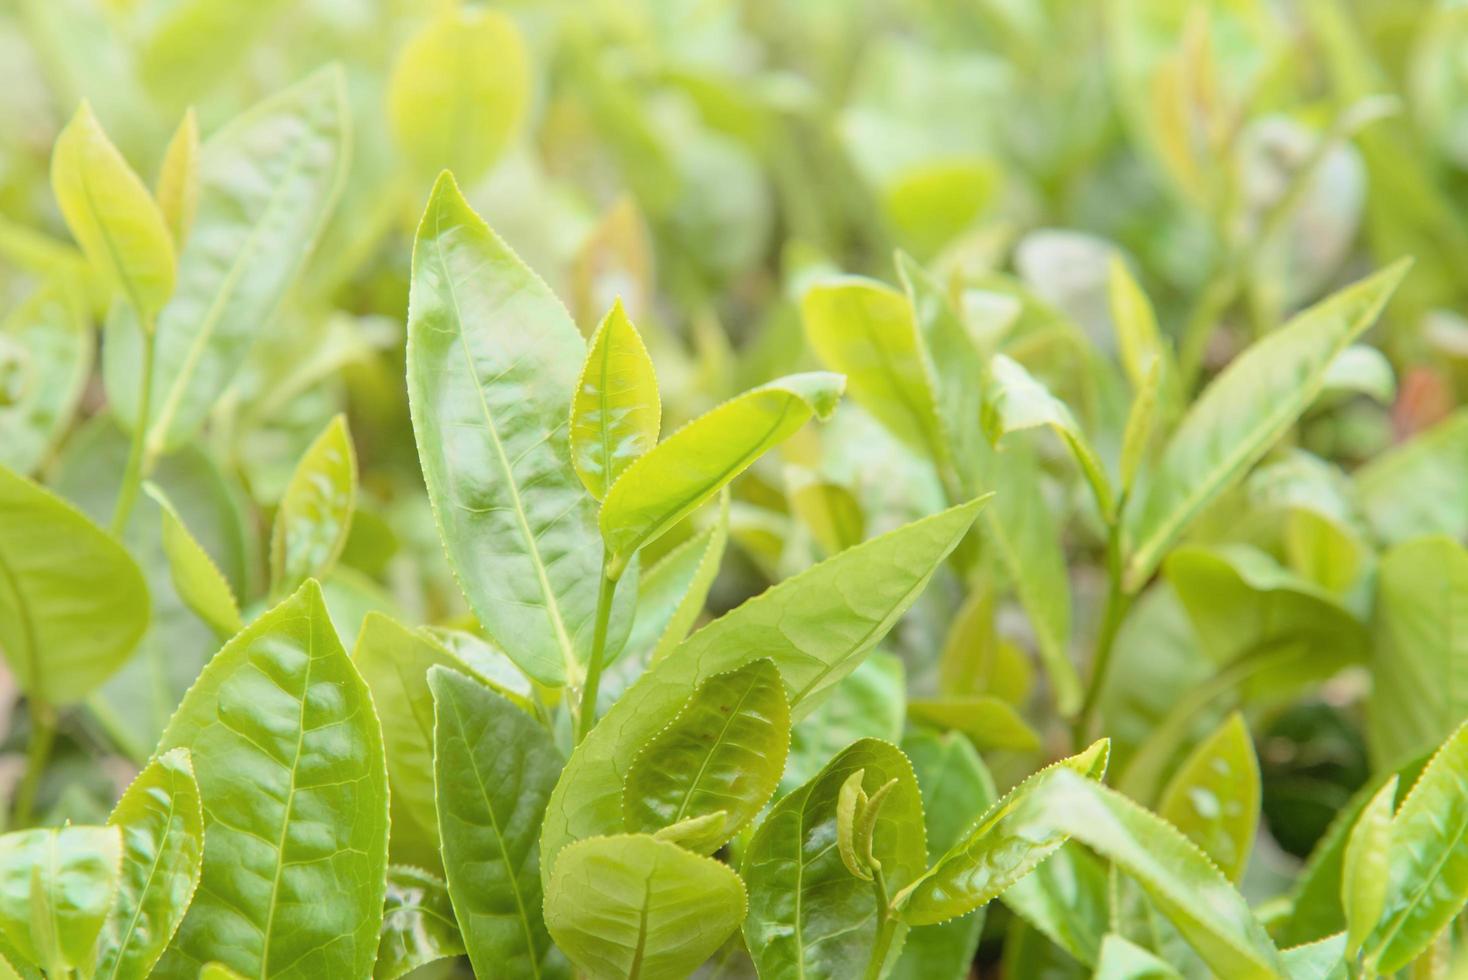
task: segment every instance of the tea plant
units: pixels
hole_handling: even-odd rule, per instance
[[[0,978],[477,977],[591,978],[1438,977],[1468,965],[1468,613],[1468,425],[1458,403],[1462,232],[1456,187],[1402,149],[1408,132],[1445,168],[1455,162],[1457,13],[1425,5],[1410,81],[1394,80],[1402,25],[1381,11],[1233,4],[984,5],[973,16],[932,5],[741,7],[738,22],[679,7],[365,12],[326,0],[300,5],[297,31],[269,4],[117,3],[99,20],[89,0],[24,0],[0,16],[0,48],[73,112],[39,150],[16,149],[1,172],[0,255],[0,646],[12,691],[0,690],[12,769],[0,842]],[[1025,101],[1025,120],[948,118],[989,89]],[[18,85],[14,118],[51,117]],[[1111,234],[1046,231],[1046,219]]]

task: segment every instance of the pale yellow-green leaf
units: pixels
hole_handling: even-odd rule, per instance
[[[143,183],[109,139],[85,101],[56,140],[51,163],[51,185],[64,219],[92,265],[99,269],[121,289],[144,322],[149,324],[173,293],[176,273],[175,248],[162,214]]]
[[[688,423],[644,455],[632,462],[608,491],[600,516],[600,527],[615,571],[625,566],[639,549],[651,542],[715,494],[766,452],[789,437],[813,417],[825,419],[833,411],[845,384],[841,375],[816,372],[786,376],[746,392]]]
[[[14,832],[0,836],[0,929],[21,955],[49,972],[54,977],[68,977],[75,968],[90,966],[93,948],[119,888],[123,850],[122,831],[116,827],[69,826],[59,829],[39,829]]]
[[[271,541],[271,574],[273,594],[288,594],[308,577],[322,577],[331,569],[346,542],[355,505],[357,488],[356,456],[344,415],[336,415],[303,455],[285,491],[276,514]]]
[[[401,151],[425,175],[449,168],[465,184],[472,183],[496,161],[519,129],[529,103],[531,76],[526,48],[516,24],[506,13],[494,9],[446,9],[409,41],[398,60],[388,84],[388,109],[392,130]]]
[[[618,299],[593,334],[571,406],[570,443],[573,464],[583,484],[594,497],[601,500],[629,464],[656,446],[662,414],[654,365],[641,338]]]
[[[1178,828],[1213,860],[1231,881],[1241,880],[1258,826],[1261,792],[1259,766],[1247,725],[1237,712],[1195,748],[1169,782],[1158,807],[1158,814]]]
[[[199,194],[199,132],[195,111],[190,107],[185,113],[164,154],[155,189],[156,200],[176,247],[181,249],[186,241],[197,210]]]
[[[208,553],[192,534],[163,490],[155,484],[147,483],[144,490],[160,505],[163,549],[168,562],[171,579],[180,599],[222,638],[231,636],[242,628],[243,624],[238,604],[230,584]]]

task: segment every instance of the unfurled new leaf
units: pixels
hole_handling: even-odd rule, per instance
[[[689,975],[721,945],[745,917],[746,890],[738,874],[723,864],[643,834],[588,838],[566,848],[558,857],[546,891],[546,921],[558,945],[581,970],[594,977],[636,977],[640,980],[678,980]]]
[[[846,382],[841,376],[827,373],[808,373],[780,378],[738,396],[690,422],[654,448],[630,463],[607,492],[601,511],[600,526],[614,570],[625,566],[639,549],[652,542],[710,498],[762,455],[792,435],[811,418],[827,418],[834,409]]]
[[[911,765],[894,745],[864,738],[839,754],[812,780],[780,800],[758,828],[746,849],[741,871],[749,887],[750,912],[744,928],[745,940],[763,978],[850,976],[863,970],[871,957],[878,924],[870,875],[879,866],[891,895],[921,874],[926,863],[922,800]],[[865,806],[856,806],[847,819],[851,841],[842,849],[843,786],[848,806],[865,796]],[[862,828],[863,815],[882,788],[890,785],[869,829]],[[853,874],[846,861],[855,860],[865,875]],[[859,793],[851,779],[857,772],[863,773]]]
[[[156,197],[159,209],[166,223],[176,248],[181,250],[186,242],[197,211],[199,194],[199,132],[195,111],[190,107],[185,113],[164,154],[156,185]]]
[[[52,157],[51,182],[61,213],[89,261],[122,291],[135,312],[149,325],[174,292],[176,269],[175,248],[162,214],[143,183],[105,133],[85,101],[57,139]]]
[[[701,681],[760,659],[771,659],[782,676],[795,719],[811,711],[816,696],[848,675],[913,602],[936,570],[971,526],[983,501],[973,501],[872,539],[784,581],[699,630],[631,686],[573,753],[548,805],[541,841],[543,875],[562,848],[576,839],[619,832],[622,827],[622,777],[637,752],[674,718]]]
[[[723,823],[708,826],[702,836],[681,833],[679,843],[691,850],[711,854],[760,811],[779,782],[790,740],[789,707],[780,675],[771,660],[760,659],[724,674],[715,675],[700,685],[672,723],[642,749],[627,772],[621,801],[628,832],[649,833],[718,811],[726,813]]]
[[[588,491],[600,501],[630,463],[656,446],[661,422],[661,406],[653,363],[638,333],[618,300],[594,332],[571,405],[570,450],[575,470]]]

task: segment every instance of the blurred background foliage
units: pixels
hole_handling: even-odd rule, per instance
[[[1106,459],[1118,456],[1129,395],[1106,285],[1114,257],[1130,265],[1177,349],[1181,390],[1158,400],[1162,417],[1246,344],[1341,284],[1407,253],[1417,262],[1372,341],[1281,451],[1202,522],[1193,541],[1246,540],[1334,593],[1347,610],[1363,602],[1357,565],[1306,568],[1321,536],[1352,543],[1393,534],[1335,506],[1346,471],[1449,416],[1468,386],[1468,6],[1453,0],[552,0],[497,4],[377,0],[2,0],[0,25],[0,461],[44,480],[104,519],[122,468],[127,442],[106,414],[95,331],[106,301],[65,232],[46,175],[56,133],[84,98],[137,171],[151,182],[181,115],[192,106],[205,142],[237,113],[330,63],[341,66],[350,110],[350,164],[315,248],[275,314],[263,322],[198,439],[164,458],[156,475],[240,595],[262,595],[264,529],[298,458],[335,413],[348,413],[363,485],[347,549],[325,588],[346,641],[374,607],[411,621],[471,625],[441,553],[418,470],[403,384],[403,335],[413,227],[436,173],[450,167],[478,211],[553,286],[588,333],[619,295],[654,353],[669,427],[764,379],[817,364],[803,334],[797,300],[813,277],[841,270],[895,281],[894,249],[916,256],[949,290],[974,335],[1001,345],[1072,407]],[[819,438],[808,432],[739,483],[730,510],[731,548],[710,603],[715,612],[843,545],[939,508],[943,494],[931,469],[849,404]],[[55,813],[94,819],[124,758],[139,761],[217,641],[173,593],[150,500],[128,530],[155,592],[154,622],[138,656],[97,695],[73,739],[75,777],[50,786]],[[838,746],[861,734],[901,734],[901,675],[916,699],[940,686],[945,647],[982,642],[997,650],[988,668],[1022,706],[1037,699],[1029,627],[1011,601],[982,612],[954,581],[926,595],[889,645],[818,716]],[[1348,674],[1305,703],[1260,701],[1265,817],[1283,851],[1305,854],[1368,772],[1359,680]],[[1183,598],[1169,586],[1148,591],[1124,629],[1103,713],[1123,764],[1206,664]],[[1035,492],[1062,536],[1078,636],[1091,636],[1103,578],[1100,530],[1059,444],[1038,440]],[[1468,530],[1468,474],[1439,483],[1445,528]],[[1168,566],[1172,585],[1212,590],[1231,573],[1182,557]],[[807,725],[794,762],[818,767],[830,750]],[[1033,755],[1018,754],[1001,779],[1025,771]],[[1463,444],[1463,426],[1448,424],[1439,440]],[[693,523],[658,546],[668,550],[697,531]]]

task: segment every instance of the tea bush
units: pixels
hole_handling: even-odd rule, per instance
[[[0,13],[0,633],[5,833],[0,833],[0,978],[608,978],[1340,978],[1468,976],[1468,361],[1468,15],[1457,3],[1224,0],[723,2],[364,3],[359,0],[13,0]]]

